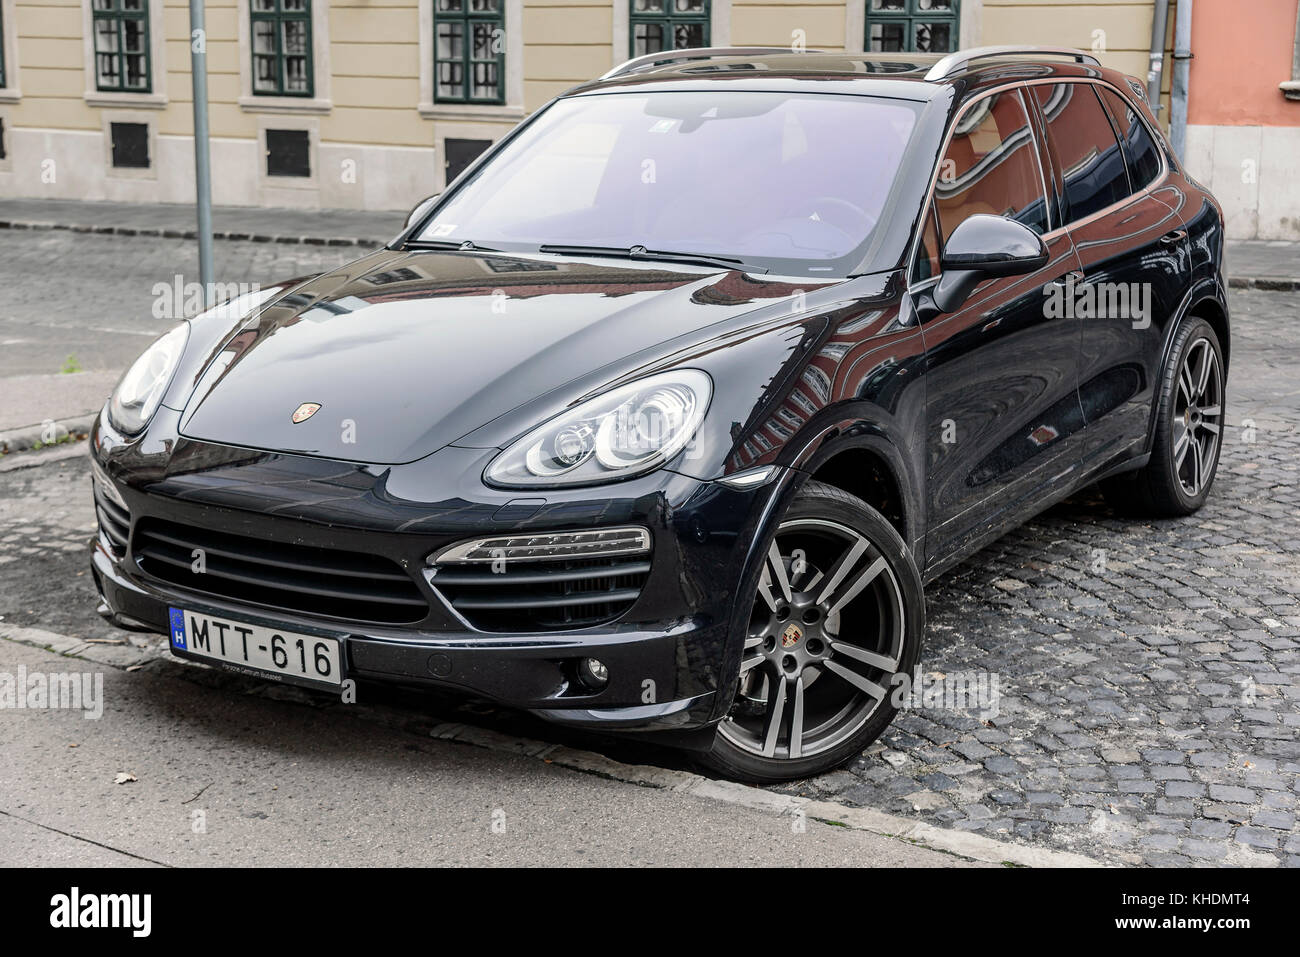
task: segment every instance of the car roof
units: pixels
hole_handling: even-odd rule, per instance
[[[912,53],[859,53],[796,51],[786,48],[706,48],[671,51],[634,58],[594,80],[568,91],[573,95],[634,88],[641,92],[664,90],[716,90],[719,83],[735,89],[841,93],[879,95],[925,101],[941,96],[952,97],[954,87],[959,87],[959,99],[986,87],[1019,80],[1058,76],[1103,77],[1122,87],[1128,79],[1124,74],[1101,67],[1093,55],[1073,49],[1013,46],[977,47],[947,55]],[[1129,84],[1135,94],[1142,92]]]

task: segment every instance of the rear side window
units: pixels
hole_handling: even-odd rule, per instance
[[[1139,190],[1151,184],[1159,173],[1161,166],[1159,148],[1135,110],[1127,100],[1108,88],[1100,88],[1102,96],[1115,119],[1123,141],[1134,189]]]
[[[1091,84],[1081,83],[1038,84],[1032,88],[1039,100],[1053,145],[1063,171],[1067,208],[1066,221],[1076,221],[1123,200],[1130,194],[1129,178],[1123,155],[1108,116]]]
[[[981,213],[1006,216],[1018,220],[1041,234],[1047,230],[1046,204],[1036,146],[1019,92],[1011,91],[978,100],[959,120],[940,167],[934,194],[944,243],[957,226],[972,215]]]

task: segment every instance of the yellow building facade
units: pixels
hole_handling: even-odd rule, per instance
[[[1152,19],[1152,0],[1112,0],[1104,4],[1067,0],[206,0],[206,35],[191,38],[187,0],[0,0],[0,195],[171,203],[193,201],[191,43],[206,44],[215,204],[399,210],[440,189],[470,158],[552,97],[639,52],[673,46],[799,45],[824,50],[945,49],[995,43],[1059,44],[1093,50],[1108,65],[1145,78]]]

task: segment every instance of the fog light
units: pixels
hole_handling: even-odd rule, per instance
[[[598,659],[588,657],[579,660],[577,671],[579,680],[587,689],[594,691],[602,690],[608,684],[608,670],[606,665]]]

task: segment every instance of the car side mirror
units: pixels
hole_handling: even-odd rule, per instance
[[[945,245],[940,264],[942,274],[932,293],[935,306],[941,313],[950,313],[961,307],[979,283],[989,278],[1031,273],[1045,266],[1049,259],[1048,249],[1040,236],[1024,224],[1006,217],[986,214],[975,214],[966,219],[955,228]]]
[[[440,197],[441,194],[434,194],[423,200],[413,208],[406,218],[404,229],[409,229],[428,212]]]

